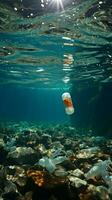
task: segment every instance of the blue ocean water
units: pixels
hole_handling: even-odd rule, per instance
[[[63,91],[64,90],[56,89],[50,89],[52,90],[46,89],[38,89],[21,88],[4,86],[0,88],[0,93],[2,94],[0,100],[0,120],[3,121],[24,121],[40,123],[65,123],[69,123],[69,117],[65,114],[64,107],[61,96]]]
[[[24,1],[19,2],[5,1],[0,2],[1,7],[0,10],[1,13],[0,18],[1,25],[0,26],[0,119],[3,120],[47,121],[62,122],[67,122],[72,120],[73,124],[80,126],[83,125],[90,126],[96,119],[96,108],[97,100],[104,90],[107,91],[103,88],[110,86],[112,82],[112,35],[111,12],[112,6],[110,0],[101,1],[93,0],[63,2],[63,6],[58,2],[58,7],[54,4],[51,5],[49,1],[37,5],[35,0],[32,3]],[[69,92],[71,93],[76,111],[72,117],[66,115],[61,96],[63,92]],[[107,105],[111,98],[106,100]],[[110,117],[107,121],[110,120],[109,125],[111,122]]]

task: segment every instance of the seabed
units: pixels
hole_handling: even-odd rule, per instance
[[[46,126],[41,124],[22,122],[19,123],[11,122],[9,123],[1,123],[0,128],[0,200],[111,200],[112,196],[112,143],[111,139],[96,135],[90,130],[77,129],[68,125],[52,125]]]

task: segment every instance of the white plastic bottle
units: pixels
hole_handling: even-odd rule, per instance
[[[66,92],[62,94],[62,99],[64,103],[65,107],[65,110],[66,114],[71,115],[73,114],[75,110],[74,109],[73,102],[72,104],[72,99],[70,93]]]

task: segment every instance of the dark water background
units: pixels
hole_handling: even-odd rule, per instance
[[[104,135],[106,131],[110,136],[112,132],[112,97],[111,93],[112,89],[112,3],[111,0],[105,0],[101,1],[97,0],[63,1],[63,9],[60,4],[58,10],[56,5],[46,1],[44,6],[41,6],[41,1],[24,1],[8,0],[3,1],[1,0],[0,3],[0,117],[1,121],[7,120],[22,121],[29,121],[55,123],[71,123],[77,127],[92,128],[97,132]],[[69,91],[72,96],[75,109],[74,115],[70,117],[65,114],[61,96],[64,91]]]

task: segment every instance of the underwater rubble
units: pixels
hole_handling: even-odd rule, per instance
[[[51,125],[47,126],[40,124],[36,124],[24,122],[17,123],[11,122],[6,124],[2,123],[0,125],[0,200],[71,200],[112,200],[112,139],[96,135],[90,130],[80,130],[65,124],[66,125]]]

